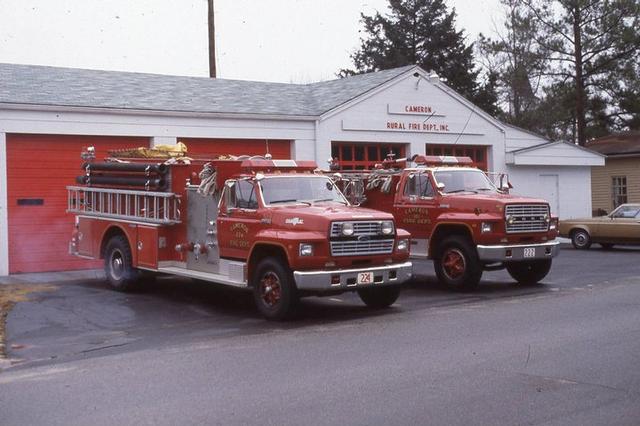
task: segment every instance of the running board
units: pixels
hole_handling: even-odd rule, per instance
[[[216,283],[242,288],[247,288],[248,284],[246,280],[242,281],[234,281],[229,276],[225,275],[191,270],[173,266],[166,266],[157,268],[157,272],[193,278]]]

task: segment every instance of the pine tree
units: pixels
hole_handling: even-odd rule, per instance
[[[496,33],[492,39],[481,34],[478,43],[481,61],[489,72],[495,74],[498,97],[498,103],[504,106],[501,118],[507,122],[534,131],[540,131],[538,127],[539,119],[537,110],[539,106],[542,93],[542,76],[548,65],[546,52],[536,42],[536,37],[539,31],[536,21],[532,19],[529,9],[518,0],[500,0],[505,11],[504,20],[504,29]]]
[[[496,95],[491,93],[493,87],[490,80],[482,87],[478,84],[479,72],[475,67],[472,44],[467,45],[463,32],[455,30],[455,10],[449,11],[442,0],[389,0],[389,14],[383,15],[377,12],[371,17],[361,13],[361,21],[364,27],[365,37],[361,39],[361,47],[351,56],[355,69],[343,69],[338,74],[344,76],[416,64],[426,70],[435,72],[451,87],[472,101],[477,102],[479,107],[489,110],[494,110],[495,104],[488,103]]]
[[[529,9],[541,30],[536,37],[537,43],[548,51],[547,59],[555,64],[546,75],[556,83],[571,83],[573,94],[575,140],[582,146],[588,139],[624,125],[624,117],[633,116],[634,112],[621,110],[625,106],[634,105],[635,90],[633,86],[637,76],[629,78],[629,61],[636,61],[640,50],[640,0],[521,0]],[[628,105],[619,100],[622,93],[627,95]]]

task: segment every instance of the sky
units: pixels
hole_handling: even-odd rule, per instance
[[[207,0],[0,0],[0,62],[192,76],[208,77]],[[385,12],[388,0],[215,0],[218,78],[293,83],[305,83],[335,78],[336,72],[351,65],[350,54],[359,47],[360,13],[371,14],[376,10]],[[469,41],[475,41],[478,33],[491,34],[500,18],[499,0],[446,0],[447,5],[458,13],[457,27],[465,31]]]

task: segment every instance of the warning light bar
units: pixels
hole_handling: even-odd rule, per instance
[[[470,157],[462,156],[461,157],[455,156],[428,156],[418,155],[412,161],[418,165],[432,166],[447,165],[456,165],[469,166],[473,165],[473,161]]]
[[[256,171],[258,170],[265,171],[294,169],[297,171],[312,171],[318,168],[315,161],[303,160],[298,161],[294,160],[248,159],[241,162],[241,167],[246,170]]]

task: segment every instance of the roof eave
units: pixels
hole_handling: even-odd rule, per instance
[[[107,112],[115,114],[132,115],[148,115],[201,118],[225,118],[248,119],[266,119],[287,121],[315,121],[319,117],[314,115],[296,115],[274,114],[246,113],[237,113],[227,112],[223,113],[215,112],[183,111],[148,109],[138,109],[99,107],[93,107],[66,105],[50,105],[36,104],[14,103],[6,103],[0,102],[0,109],[13,110],[40,111],[46,112],[59,111],[85,113],[103,113]]]

